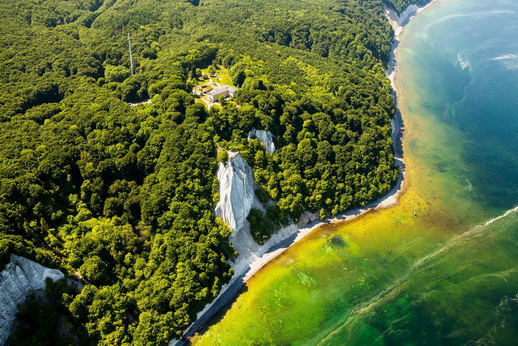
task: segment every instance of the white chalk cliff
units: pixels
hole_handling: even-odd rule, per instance
[[[220,199],[215,208],[215,215],[221,218],[235,231],[241,229],[252,207],[255,198],[255,185],[252,171],[248,165],[243,159],[239,153],[233,152],[228,152],[229,160],[225,163],[219,163],[217,174],[219,182],[219,189]]]
[[[268,153],[273,154],[275,151],[275,145],[273,141],[273,136],[271,132],[269,131],[252,129],[249,133],[248,137],[248,141],[249,140],[253,138],[256,138],[264,145],[265,149]]]
[[[259,246],[252,237],[250,231],[249,223],[246,219],[252,207],[265,211],[255,194],[256,185],[253,177],[253,173],[247,162],[242,158],[241,154],[234,152],[228,152],[229,160],[224,164],[220,162],[217,174],[219,182],[219,189],[220,199],[215,208],[215,215],[223,219],[233,231],[229,238],[235,249],[240,254],[232,265],[234,270],[244,268],[249,264],[250,256],[257,252]]]
[[[4,345],[15,327],[15,321],[17,310],[17,306],[24,303],[29,293],[31,292],[45,289],[45,281],[48,277],[54,281],[61,280],[65,276],[61,271],[54,269],[50,269],[35,262],[19,256],[11,255],[11,260],[0,274],[0,345]]]
[[[314,215],[306,212],[302,215],[298,225],[293,224],[274,233],[270,239],[262,245],[257,244],[253,238],[250,231],[250,224],[246,218],[253,207],[264,212],[266,211],[256,196],[254,191],[257,187],[254,180],[252,171],[246,162],[239,153],[233,152],[228,152],[229,160],[224,164],[220,162],[217,175],[220,184],[219,187],[220,199],[215,208],[215,215],[221,218],[231,227],[233,231],[229,238],[239,255],[232,264],[235,273],[239,275],[247,271],[252,263],[259,258],[272,247],[277,245],[291,236],[297,233],[298,227],[302,227],[312,220],[318,219],[318,215]]]
[[[417,13],[420,8],[416,5],[413,4],[408,6],[402,13],[398,15],[398,14],[393,8],[383,4],[384,10],[389,22],[393,28],[395,32],[396,36],[400,33],[402,27],[406,25],[413,16]]]

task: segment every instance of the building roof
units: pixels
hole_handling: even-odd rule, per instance
[[[230,92],[235,91],[239,90],[238,89],[228,85],[221,85],[213,89],[209,92],[206,94],[211,95],[219,94],[228,90]]]

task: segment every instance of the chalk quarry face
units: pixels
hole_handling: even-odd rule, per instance
[[[61,271],[54,269],[50,269],[35,262],[19,256],[11,255],[11,260],[0,274],[0,345],[4,345],[11,334],[15,326],[16,314],[18,309],[18,305],[23,304],[26,300],[28,295],[32,292],[45,289],[45,281],[48,277],[54,281],[61,280],[65,276]]]

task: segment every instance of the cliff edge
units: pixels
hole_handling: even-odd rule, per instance
[[[269,131],[252,129],[249,133],[248,137],[248,141],[249,140],[253,138],[256,138],[262,143],[265,148],[266,152],[273,154],[276,150],[274,142],[272,133]]]
[[[385,14],[394,31],[395,31],[395,36],[398,36],[401,31],[402,27],[406,25],[410,20],[414,16],[415,16],[420,8],[419,6],[413,4],[408,6],[399,16],[395,9],[394,10],[391,6],[387,6],[384,2],[383,6]]]
[[[219,163],[217,175],[220,184],[219,189],[220,199],[215,208],[215,215],[222,219],[235,231],[242,228],[254,202],[255,196],[255,185],[252,171],[239,153],[235,152],[228,152],[229,160],[225,163]]]
[[[5,344],[15,327],[16,315],[18,309],[18,305],[24,303],[28,295],[32,292],[45,289],[45,282],[48,277],[54,281],[64,278],[64,274],[60,271],[56,269],[50,269],[35,262],[19,256],[11,255],[11,260],[0,274],[0,345]]]

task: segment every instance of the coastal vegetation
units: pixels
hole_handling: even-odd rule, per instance
[[[102,0],[67,1],[63,0],[1,0],[0,80],[0,258],[4,264],[12,252],[55,266],[87,283],[81,293],[67,292],[51,300],[61,306],[52,308],[66,316],[72,338],[79,344],[166,344],[194,320],[196,313],[215,297],[233,273],[227,262],[236,255],[228,239],[230,228],[214,216],[213,208],[218,199],[217,147],[240,152],[251,167],[265,200],[274,200],[277,206],[268,210],[267,219],[255,212],[248,217],[257,221],[254,232],[259,242],[281,223],[297,220],[303,211],[319,212],[322,218],[365,204],[387,193],[396,180],[390,124],[394,109],[390,85],[385,73],[393,33],[384,16],[381,0],[256,1]],[[199,70],[227,69],[232,82],[240,89],[235,103],[209,110],[195,101],[191,91],[198,81]],[[276,153],[268,154],[257,140],[246,140],[251,128],[270,130],[275,137]],[[136,74],[131,74],[126,33],[130,33]],[[148,100],[152,102],[132,107],[127,103]],[[41,305],[32,310],[41,315]],[[27,310],[21,316],[30,321]]]
[[[432,0],[393,0],[388,3],[389,7],[391,5],[399,14],[405,10],[409,5],[413,5],[424,6],[428,4]]]

